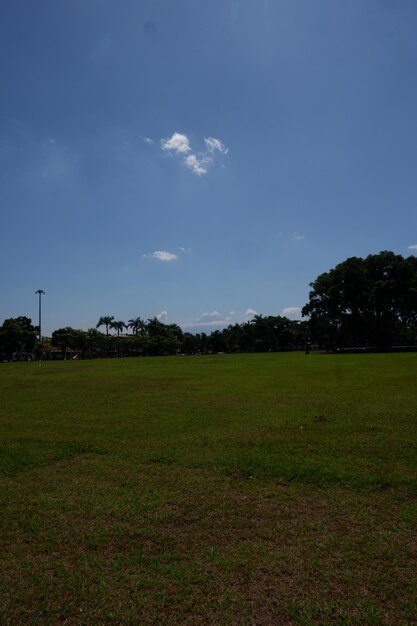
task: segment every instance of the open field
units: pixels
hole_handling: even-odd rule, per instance
[[[417,354],[329,355],[291,353],[238,355],[2,364],[0,368],[0,624],[14,624],[417,624]]]

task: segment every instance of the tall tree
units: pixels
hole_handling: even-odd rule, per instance
[[[404,258],[389,251],[383,251],[378,254],[369,256],[365,258],[351,257],[334,268],[322,274],[311,284],[312,290],[309,295],[309,301],[302,310],[303,316],[310,316],[310,326],[313,337],[318,341],[331,347],[338,346],[373,345],[380,349],[390,347],[394,342],[398,341],[402,331],[410,324],[415,324],[417,313],[417,257]]]
[[[108,337],[109,333],[109,328],[114,320],[114,316],[101,316],[96,326],[96,328],[100,328],[101,326],[105,326],[106,330],[106,334]]]
[[[21,316],[17,318],[10,318],[5,320],[0,328],[0,352],[4,352],[8,360],[12,360],[14,352],[23,353],[32,353],[35,347],[37,338],[38,328],[32,325],[31,319],[25,316]]]
[[[91,328],[84,332],[85,338],[85,351],[91,356],[100,353],[105,348],[104,344],[105,344],[107,340],[102,333],[95,328]]]
[[[132,329],[133,334],[136,335],[141,331],[143,335],[143,332],[145,328],[145,323],[140,317],[136,317],[129,320],[127,324],[127,327]]]
[[[79,331],[70,327],[67,327],[55,330],[52,334],[52,345],[61,348],[63,358],[65,359],[68,348],[75,350],[80,349],[81,337],[82,331]]]
[[[114,320],[109,325],[111,328],[117,331],[117,336],[120,337],[120,333],[126,328],[126,324],[122,321],[118,321]]]

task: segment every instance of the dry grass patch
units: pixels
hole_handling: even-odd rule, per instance
[[[2,588],[10,591],[2,595],[2,624],[52,623],[85,624],[97,623],[196,624],[257,624],[286,623],[411,624],[416,604],[416,540],[410,526],[416,511],[416,498],[381,492],[359,493],[337,487],[322,489],[291,484],[236,479],[202,470],[152,465],[119,466],[107,458],[84,455],[59,464],[45,487],[50,468],[34,472],[29,483],[26,476],[9,482],[7,518],[15,523],[2,531]]]

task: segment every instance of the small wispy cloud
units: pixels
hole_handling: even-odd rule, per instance
[[[178,253],[165,250],[158,250],[151,252],[142,254],[142,258],[154,259],[165,262],[170,262],[178,260],[180,256],[190,255],[192,251],[191,247],[178,246],[176,249]]]
[[[219,311],[215,310],[214,310],[210,312],[206,312],[202,313],[201,318],[201,319],[214,318],[221,319],[222,317]]]
[[[204,140],[207,150],[211,153],[217,151],[221,152],[219,153],[227,154],[229,150],[228,149],[221,140],[213,137],[206,137],[208,138],[204,138]]]
[[[417,250],[417,244],[412,244],[414,245],[410,245],[409,244],[408,249],[413,250]]]
[[[305,235],[297,233],[296,231],[294,234],[293,232],[293,238],[296,240],[301,240],[305,239]]]
[[[199,176],[206,174],[208,170],[208,166],[210,165],[213,160],[206,156],[199,158],[194,154],[189,154],[185,159],[186,166],[195,174]]]
[[[168,314],[167,310],[164,310],[157,314],[156,317],[160,322],[165,323],[167,319],[168,315]]]
[[[216,328],[221,328],[225,327],[229,325],[231,321],[231,316],[225,316],[217,310],[211,310],[213,311],[204,312],[196,319],[192,322],[181,325],[185,328],[199,328],[203,329]]]
[[[289,306],[291,307],[285,307],[282,311],[282,315],[291,319],[299,318],[301,315],[301,307],[293,306]]]
[[[211,320],[207,321],[199,321],[183,324],[183,328],[214,328],[218,329],[219,328],[228,326],[230,322],[227,320]]]
[[[161,148],[166,151],[173,151],[178,154],[185,154],[191,151],[188,138],[186,135],[176,132],[174,132],[172,136],[168,139],[161,140]]]
[[[174,261],[178,259],[178,255],[174,253],[167,251],[155,251],[150,253],[142,255],[144,259],[145,258],[149,258],[154,259],[165,262],[170,262]]]
[[[154,140],[148,137],[142,137],[142,138],[144,142],[145,143],[149,145],[153,145],[155,143]]]
[[[200,177],[207,174],[209,168],[214,164],[214,153],[228,154],[228,149],[225,145],[222,140],[212,137],[204,137],[205,150],[201,152],[192,151],[189,138],[185,134],[174,132],[170,138],[161,140],[161,149],[165,151],[173,153],[183,157],[184,162],[187,168],[194,174]]]
[[[201,315],[191,322],[181,324],[182,328],[205,329],[219,329],[238,323],[246,322],[255,315],[258,313],[252,308],[248,308],[244,313],[234,310],[229,311],[227,315],[216,309],[210,310],[200,314]]]

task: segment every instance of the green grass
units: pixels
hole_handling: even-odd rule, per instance
[[[417,612],[416,537],[417,511],[417,355],[306,355],[298,353],[156,358],[75,362],[4,364],[0,366],[0,624],[415,624]]]

